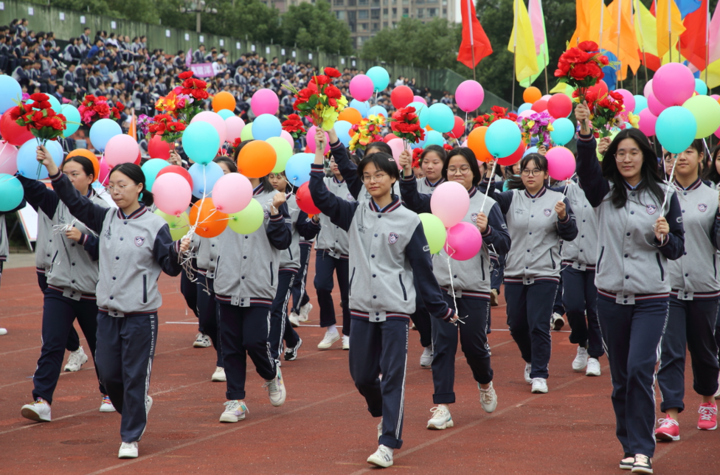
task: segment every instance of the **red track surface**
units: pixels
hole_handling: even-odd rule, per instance
[[[100,398],[91,361],[79,373],[63,373],[56,389],[52,423],[37,424],[20,417],[20,406],[31,401],[32,374],[39,354],[42,302],[33,268],[5,270],[0,291],[0,326],[8,328],[10,334],[0,337],[0,473],[147,473],[306,473],[357,474],[372,470],[364,460],[376,449],[376,420],[371,418],[349,375],[346,352],[337,343],[331,351],[316,350],[323,333],[317,326],[298,329],[304,341],[298,360],[282,364],[289,397],[280,409],[271,406],[250,361],[247,388],[248,419],[233,425],[217,422],[223,408],[225,384],[209,382],[214,368],[214,350],[192,348],[197,326],[167,322],[194,322],[179,291],[179,279],[160,277],[164,303],[160,313],[159,337],[150,390],[154,403],[138,460],[118,461],[120,416],[99,413]],[[456,369],[457,404],[450,406],[456,427],[443,431],[426,430],[433,389],[430,371],[418,366],[421,349],[416,332],[412,332],[407,376],[403,449],[396,450],[393,470],[402,473],[625,473],[616,467],[623,453],[614,435],[615,424],[610,399],[611,387],[606,358],[601,359],[603,375],[595,379],[573,372],[570,365],[576,351],[566,332],[554,333],[548,395],[532,395],[522,375],[524,365],[505,325],[503,306],[493,309],[492,358],[499,404],[494,414],[487,414],[480,408],[478,391],[460,351]],[[698,397],[692,390],[692,375],[686,377],[686,411],[679,416],[682,441],[659,445],[654,460],[655,473],[696,474],[720,474],[720,431],[704,432],[696,430]],[[316,307],[308,324],[319,324]],[[312,274],[308,280],[313,297]]]

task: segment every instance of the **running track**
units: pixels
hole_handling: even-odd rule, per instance
[[[225,384],[209,382],[214,366],[213,349],[192,349],[197,325],[170,322],[194,322],[179,291],[179,280],[162,275],[160,285],[165,301],[160,313],[160,331],[150,390],[154,400],[148,427],[140,446],[140,459],[119,461],[119,415],[98,413],[100,399],[91,360],[79,373],[63,373],[56,389],[52,423],[38,424],[20,417],[20,406],[31,401],[32,374],[39,354],[42,302],[33,267],[5,270],[0,291],[0,326],[8,328],[10,334],[0,337],[0,473],[47,474],[149,473],[360,474],[374,470],[364,461],[376,448],[376,420],[371,418],[348,373],[346,353],[338,345],[324,353],[315,349],[324,332],[312,325],[298,329],[304,341],[298,360],[282,364],[289,395],[283,407],[272,408],[250,361],[246,401],[250,411],[246,420],[233,425],[217,422],[223,408]],[[395,452],[395,466],[387,471],[410,474],[461,473],[545,474],[626,473],[616,467],[622,453],[614,434],[614,419],[610,398],[611,387],[606,358],[601,359],[603,375],[595,379],[573,372],[570,365],[576,351],[566,332],[554,333],[548,395],[532,395],[522,376],[523,364],[504,322],[504,306],[493,308],[492,358],[499,404],[494,414],[487,414],[480,408],[478,391],[460,351],[456,369],[457,403],[451,406],[456,428],[434,432],[424,428],[433,406],[431,371],[419,367],[420,346],[417,332],[411,332],[406,388],[404,446]],[[679,416],[682,441],[659,445],[654,460],[655,474],[720,474],[720,431],[702,433],[696,429],[698,397],[692,390],[692,377],[686,377],[686,411]],[[316,308],[308,325],[320,323]]]

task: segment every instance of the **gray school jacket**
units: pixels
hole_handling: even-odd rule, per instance
[[[50,266],[52,261],[51,246],[50,240],[52,239],[53,223],[41,209],[36,209],[38,216],[38,230],[35,251],[35,264],[38,272],[45,273]]]
[[[200,238],[196,257],[198,272],[213,280],[215,277],[215,272],[218,256],[219,244],[222,234],[226,233],[235,233],[228,227],[218,236],[211,238]]]
[[[274,191],[264,192],[262,183],[254,190],[254,197],[264,209],[265,215],[262,227],[250,235],[243,235],[233,232],[224,232],[219,237],[219,249],[215,272],[214,288],[217,300],[239,307],[262,306],[270,307],[277,291],[278,275],[281,252],[290,246],[291,238],[290,227],[286,221],[289,217],[286,203],[279,208],[279,214],[271,216],[270,211],[273,196],[278,192]]]
[[[569,266],[579,271],[594,270],[597,258],[598,232],[597,216],[594,209],[587,199],[584,192],[574,181],[568,185],[566,196],[573,209],[578,230],[578,234],[574,240],[563,243],[561,251],[563,266]]]
[[[679,259],[668,262],[668,271],[670,276],[671,294],[682,300],[690,300],[706,298],[717,298],[720,294],[720,281],[718,273],[718,260],[717,251],[720,240],[720,213],[718,213],[718,192],[705,184],[699,179],[686,189],[682,189],[677,180],[674,185],[680,189],[677,194],[681,209],[685,234],[685,251]]]
[[[348,233],[334,223],[324,214],[320,214],[320,231],[316,239],[315,245],[315,249],[327,251],[330,256],[338,259],[343,258],[347,259],[349,252],[349,244]],[[346,181],[339,182],[335,177],[327,177],[323,180],[331,194],[348,201],[355,201],[348,189]]]
[[[0,213],[0,261],[5,261],[9,253],[9,246],[6,226],[5,215]]]
[[[427,178],[422,178],[424,179],[417,180],[417,187],[418,193],[425,194],[432,194],[439,185],[447,181],[445,178],[441,178],[434,184],[430,182]],[[402,170],[401,172],[401,178],[402,176]]]

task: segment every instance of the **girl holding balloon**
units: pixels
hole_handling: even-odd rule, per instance
[[[442,190],[445,200],[431,207],[431,195],[418,193],[417,182],[412,173],[410,153],[404,152],[399,159],[404,171],[401,183],[405,206],[418,213],[443,212],[467,204],[467,211],[461,221],[477,228],[481,237],[482,247],[474,249],[475,253],[454,261],[451,268],[450,259],[456,252],[448,247],[440,252],[433,266],[433,272],[443,291],[443,296],[448,306],[456,305],[457,312],[466,317],[458,328],[448,322],[438,321],[432,323],[433,347],[432,371],[434,386],[433,402],[438,406],[430,410],[434,415],[428,422],[428,429],[445,429],[454,425],[448,405],[455,402],[454,383],[455,359],[458,343],[458,333],[463,352],[480,390],[480,404],[487,413],[493,412],[497,405],[497,396],[492,384],[493,374],[490,361],[490,350],[487,338],[488,318],[490,311],[491,265],[489,250],[492,245],[501,254],[509,252],[511,242],[501,210],[493,199],[486,197],[476,189],[482,178],[474,153],[468,148],[457,148],[450,152],[442,169],[443,178],[454,183],[459,183],[462,187],[442,185],[433,197],[438,198]],[[469,199],[461,195],[452,195],[451,190],[467,194]],[[446,220],[442,223],[451,228],[457,224]]]
[[[350,336],[350,371],[356,386],[366,400],[370,413],[375,417],[382,417],[378,430],[378,450],[368,458],[367,462],[384,468],[393,465],[393,450],[402,447],[402,433],[405,377],[410,315],[414,310],[415,286],[407,285],[415,277],[426,307],[432,316],[454,323],[459,319],[443,299],[437,280],[433,274],[428,245],[418,216],[403,206],[392,190],[399,177],[396,161],[388,154],[378,153],[365,157],[358,166],[358,173],[371,197],[367,202],[349,201],[330,192],[324,182],[323,153],[326,138],[321,130],[315,135],[316,153],[310,180],[310,191],[315,204],[332,222],[348,233],[351,269],[349,284],[350,305],[353,321]]]
[[[601,167],[596,156],[596,143],[589,125],[590,111],[584,103],[576,106],[575,115],[581,126],[579,135],[577,172],[582,189],[598,215],[598,242],[595,284],[598,290],[598,318],[610,365],[613,387],[612,400],[616,416],[617,434],[625,455],[620,463],[621,468],[652,473],[651,461],[655,448],[654,424],[655,418],[654,377],[659,348],[668,316],[671,285],[667,273],[668,261],[680,258],[684,251],[684,235],[680,203],[672,188],[665,187],[658,171],[656,155],[645,135],[637,129],[631,128],[619,132],[605,152]]]
[[[96,293],[98,306],[96,363],[100,380],[105,387],[113,405],[122,416],[121,429],[122,442],[118,458],[136,458],[138,454],[138,443],[147,426],[147,416],[152,404],[148,389],[158,330],[157,310],[163,301],[156,285],[161,272],[174,276],[181,272],[178,256],[189,249],[189,236],[173,243],[166,221],[149,212],[140,195],[150,203],[153,197],[145,189],[145,177],[140,167],[131,163],[116,165],[109,174],[108,188],[119,209],[111,209],[94,202],[75,189],[68,177],[61,173],[47,150],[38,146],[37,157],[46,167],[56,193],[72,215],[98,234],[99,273]]]

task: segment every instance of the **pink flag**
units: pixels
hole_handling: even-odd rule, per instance
[[[191,68],[190,67],[192,63],[192,51],[190,48],[187,53],[185,59],[185,64],[187,68]]]
[[[709,30],[708,28],[709,36],[709,48],[708,52],[709,58],[708,65],[720,59],[720,7],[717,6],[711,20]]]
[[[545,42],[545,28],[543,18],[543,12],[541,4],[541,0],[529,0],[529,10],[528,12],[531,20],[531,24],[536,48],[536,54],[540,55],[542,51],[542,46]]]

